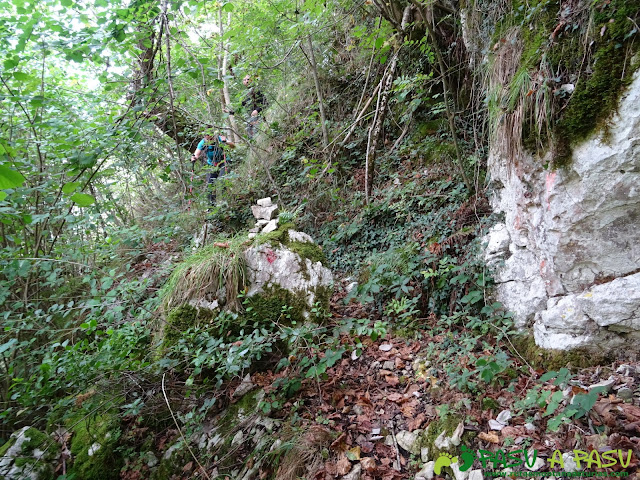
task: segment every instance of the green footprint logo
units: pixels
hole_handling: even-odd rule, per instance
[[[453,457],[447,453],[441,453],[439,457],[436,461],[434,467],[434,472],[436,475],[440,475],[442,467],[449,466],[453,464],[457,463],[458,459],[457,457]]]
[[[464,472],[471,468],[476,457],[474,453],[465,446],[462,446],[462,452],[460,456],[463,462],[459,468],[461,472]]]

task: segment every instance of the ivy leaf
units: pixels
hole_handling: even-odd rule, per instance
[[[18,188],[26,181],[22,174],[16,171],[4,166],[0,166],[0,190]]]
[[[79,207],[86,207],[91,205],[95,202],[95,198],[93,196],[86,194],[80,193],[76,193],[70,197],[72,201],[76,203]]]
[[[556,411],[560,404],[560,403],[563,399],[563,392],[561,391],[557,391],[552,395],[551,400],[547,407],[545,414],[542,416],[548,416],[552,414]]]

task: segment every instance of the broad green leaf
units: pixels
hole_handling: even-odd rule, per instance
[[[19,187],[26,181],[22,174],[16,171],[4,166],[0,166],[0,190],[7,189],[11,189]]]
[[[0,191],[0,201],[2,201],[7,197],[7,193],[3,191]]]
[[[378,38],[375,43],[375,48],[378,49],[382,47],[384,43],[384,39],[382,38]]]
[[[80,193],[76,193],[70,197],[72,201],[76,203],[78,206],[83,207],[89,206],[95,202],[95,198],[93,196],[86,194]]]
[[[80,182],[69,182],[64,185],[62,189],[63,193],[68,194],[69,194],[75,191],[81,184]]]
[[[23,81],[27,81],[33,78],[26,73],[22,72],[14,72],[13,76],[14,76],[15,79],[22,82]]]
[[[14,68],[19,64],[19,60],[18,59],[14,57],[15,58],[8,59],[3,62],[3,65],[6,70],[9,70]]]
[[[226,2],[222,7],[222,11],[227,12],[232,12],[234,8],[234,5],[230,2]]]

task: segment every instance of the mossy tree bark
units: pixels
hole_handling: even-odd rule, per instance
[[[368,145],[365,163],[365,193],[366,201],[368,204],[371,195],[374,178],[374,174],[376,155],[376,150],[381,136],[382,130],[386,116],[387,107],[391,90],[395,76],[399,51],[400,47],[398,47],[393,55],[388,69],[382,82],[382,88],[380,89],[376,115],[373,124],[370,128]],[[403,37],[411,15],[412,5],[407,5],[404,10],[399,34]]]

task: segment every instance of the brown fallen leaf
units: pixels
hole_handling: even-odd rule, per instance
[[[526,431],[523,427],[519,427],[505,426],[500,432],[502,437],[505,438],[509,437],[513,439],[514,439],[519,436],[527,436]]]
[[[387,383],[392,386],[396,386],[399,385],[400,382],[398,377],[394,375],[386,375],[384,378]]]
[[[331,449],[339,451],[343,451],[347,449],[346,441],[347,435],[347,434],[343,432],[335,441],[331,443]]]
[[[229,243],[227,242],[215,242],[214,245],[216,247],[223,248],[227,248],[229,247]]]
[[[480,432],[478,436],[479,439],[485,441],[495,444],[499,444],[500,440],[497,434],[493,433],[490,433]]]
[[[398,403],[404,399],[404,397],[402,394],[396,393],[392,393],[388,395],[387,396],[387,400],[391,401],[392,402]]]
[[[337,475],[343,476],[347,474],[351,471],[351,463],[348,458],[344,455],[343,454],[336,464],[336,471]]]
[[[409,419],[407,423],[407,427],[410,432],[412,432],[417,429],[419,429],[426,420],[426,417],[424,413],[419,414],[413,418]]]
[[[364,471],[371,473],[375,471],[376,469],[376,463],[374,458],[370,457],[366,457],[361,459],[361,465]]]

